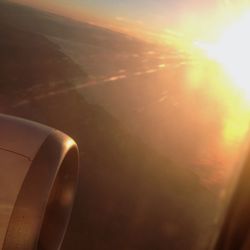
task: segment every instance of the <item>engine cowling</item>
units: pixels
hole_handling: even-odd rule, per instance
[[[69,136],[55,129],[44,126],[40,124],[9,116],[0,115],[0,220],[0,249],[9,250],[60,249],[69,221],[77,186],[79,166],[78,162],[79,157],[77,145]]]

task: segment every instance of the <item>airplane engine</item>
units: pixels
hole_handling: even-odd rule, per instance
[[[26,120],[4,115],[0,115],[0,223],[0,249],[9,250],[20,250],[47,249],[51,250],[60,249],[68,225],[76,191],[77,185],[79,167],[78,160],[78,149],[76,143],[68,136],[63,133],[51,128],[32,122]]]

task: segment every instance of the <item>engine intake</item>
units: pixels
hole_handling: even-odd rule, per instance
[[[9,250],[21,250],[46,249],[50,250],[60,249],[69,221],[77,186],[79,166],[78,161],[79,158],[77,145],[70,137],[59,131],[33,122],[4,115],[0,115],[0,220],[0,249]]]

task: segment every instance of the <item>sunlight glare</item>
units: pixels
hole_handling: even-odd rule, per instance
[[[224,30],[222,34],[216,42],[209,43],[203,42],[195,42],[195,45],[204,51],[207,56],[211,59],[217,61],[224,69],[229,76],[230,76],[237,91],[239,90],[247,102],[250,103],[250,71],[249,67],[250,63],[250,11],[247,11],[237,20]]]
[[[218,39],[208,42],[197,41],[194,43],[195,47],[200,49],[205,56],[213,62],[218,64],[229,78],[229,81],[222,81],[221,86],[224,85],[224,89],[220,94],[221,98],[227,101],[228,111],[224,118],[224,124],[222,134],[225,144],[230,145],[234,145],[235,141],[241,141],[246,135],[248,133],[250,116],[250,55],[250,10],[243,13],[239,16],[226,27],[218,38]],[[227,93],[235,93],[235,98],[231,98]]]

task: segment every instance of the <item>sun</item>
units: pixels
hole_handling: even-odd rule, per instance
[[[210,59],[217,61],[231,78],[233,83],[236,90],[241,92],[242,96],[244,96],[250,104],[250,27],[250,10],[243,14],[233,22],[226,28],[224,30],[217,40],[209,43],[207,42],[195,41],[195,46],[200,48]]]
[[[205,59],[209,58],[212,65],[215,64],[219,66],[226,78],[219,79],[219,75],[214,77],[217,88],[222,90],[214,92],[220,96],[221,100],[225,101],[226,108],[223,118],[222,140],[224,145],[234,145],[244,140],[249,132],[250,112],[250,8],[247,8],[240,13],[238,13],[223,28],[216,38],[214,38],[208,42],[206,41],[195,41],[194,43],[195,47],[200,49]],[[206,76],[211,78],[212,72],[210,71],[208,66],[206,66],[207,73]]]

